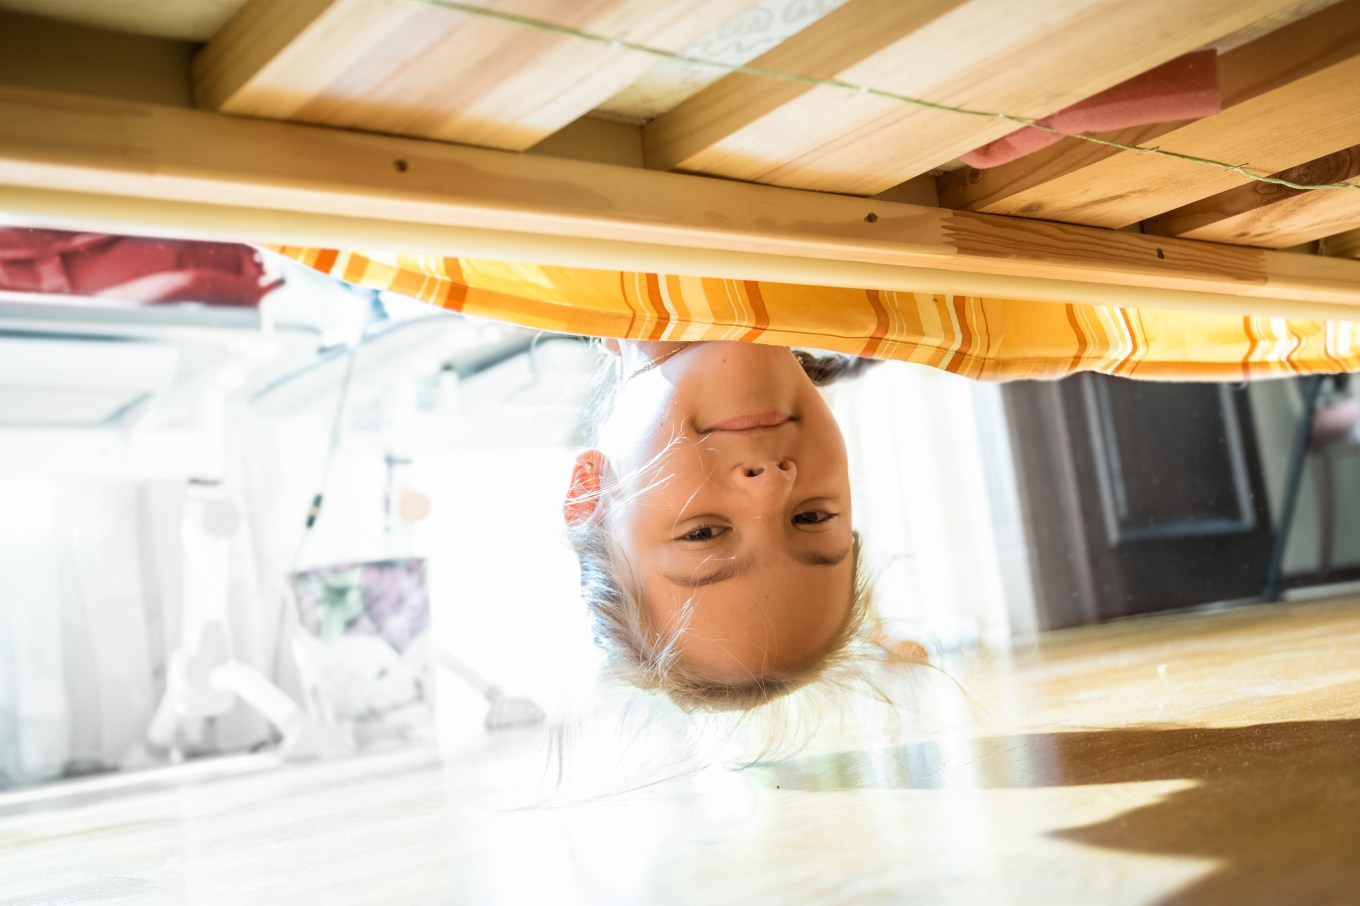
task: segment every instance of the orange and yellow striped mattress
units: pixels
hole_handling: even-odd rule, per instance
[[[980,380],[1051,379],[1086,370],[1142,379],[1226,381],[1360,370],[1360,322],[1299,320],[1214,313],[815,286],[588,269],[430,256],[279,247],[273,250],[350,283],[405,294],[465,314],[559,332],[640,340],[736,340],[811,348],[918,363]]]

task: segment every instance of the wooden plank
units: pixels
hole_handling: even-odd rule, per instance
[[[912,293],[944,294],[1037,301],[1235,314],[1242,316],[1356,320],[1358,306],[1352,297],[1329,301],[1145,287],[1007,274],[992,274],[816,257],[494,230],[375,217],[272,210],[218,203],[176,201],[0,185],[0,203],[6,216],[32,227],[304,247],[402,251],[409,253],[689,276],[721,275],[728,280],[749,280]],[[1322,275],[1312,265],[1289,280],[1355,282],[1355,270]]]
[[[195,46],[185,41],[111,32],[96,28],[0,10],[0,84],[184,106],[192,105],[189,69]]]
[[[1021,5],[1005,0],[925,0],[908,4],[853,0],[757,59],[754,66],[821,78],[834,78],[952,105],[1040,118],[1231,32],[1282,6],[1280,2],[1213,0],[1202,2],[1102,0],[1035,0]],[[649,167],[705,173],[784,186],[869,195],[878,193],[1015,129],[1004,121],[925,109],[881,97],[733,73],[645,127],[644,140]]]
[[[42,16],[50,20],[123,34],[163,38],[199,44],[206,41],[222,27],[242,4],[242,0],[98,0],[2,0],[2,5],[8,9]]]
[[[640,127],[588,116],[577,120],[528,149],[527,153],[640,168],[644,166]]]
[[[1146,233],[1271,248],[1287,248],[1360,226],[1360,191],[1334,190],[1305,191],[1267,183],[1253,182],[1145,221],[1143,227]],[[1329,184],[1360,181],[1360,146],[1354,146],[1274,175],[1299,184]]]
[[[190,108],[194,103],[190,69],[198,45],[186,41],[106,31],[72,23],[16,13],[0,8],[0,84],[5,85]],[[527,149],[527,153],[642,167],[641,128],[586,115]],[[934,181],[924,179],[900,188],[901,193],[916,193],[910,200],[934,205]],[[930,202],[916,200],[928,192]],[[129,8],[128,16],[140,12]],[[303,1],[296,8],[306,8]]]
[[[1360,258],[1360,228],[1350,230],[1340,234],[1326,238],[1325,249],[1327,254],[1341,257]]]
[[[1189,124],[1163,124],[1122,130],[1106,136],[1128,144],[1141,144],[1232,163],[1247,163],[1260,172],[1280,171],[1360,143],[1360,103],[1356,103],[1356,85],[1360,84],[1360,2],[1347,0],[1224,55],[1219,62],[1224,112]],[[946,207],[1112,227],[1126,226],[1250,181],[1240,175],[1159,157],[1068,140],[1015,162],[988,170],[960,170],[940,178],[940,199]]]
[[[199,105],[224,112],[439,139],[512,150],[525,149],[591,110],[657,63],[654,57],[406,0],[251,0],[196,58],[194,70]],[[605,34],[624,34],[636,41],[678,51],[744,9],[753,0],[703,0],[638,3],[634,0],[600,0],[588,4],[565,0],[518,0],[494,4],[497,9]]]
[[[1215,42],[1214,47],[1220,54],[1228,52],[1315,13],[1339,2],[1351,2],[1351,0],[1294,0],[1273,13],[1230,35]]]
[[[1138,287],[1131,304],[1157,304],[1157,290],[1218,295],[1209,306],[1230,307],[1234,298],[1284,299],[1338,306],[1360,306],[1360,263],[984,215],[570,160],[518,154],[173,108],[0,88],[0,210],[11,187],[251,209],[265,233],[282,214],[291,213],[404,225],[406,237],[442,225],[566,241],[575,252],[600,242],[675,250],[687,273],[726,273],[712,265],[750,255],[780,256],[805,262],[801,282],[822,282],[810,261],[931,269],[932,291],[962,292],[938,279],[945,272],[1016,279],[1016,285],[1077,281],[1087,286]],[[1010,292],[1007,281],[994,280],[988,293]],[[668,259],[654,256],[650,269],[670,269]],[[594,266],[616,266],[596,256]]]

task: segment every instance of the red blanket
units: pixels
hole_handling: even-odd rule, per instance
[[[241,244],[133,237],[24,228],[0,228],[0,290],[87,296],[101,296],[148,303],[185,302],[253,307],[282,281],[268,281],[259,254],[252,248]]]

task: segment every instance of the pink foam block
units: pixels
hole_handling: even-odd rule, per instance
[[[1216,51],[1206,50],[1187,54],[1110,88],[1039,121],[1057,132],[1025,127],[962,156],[962,163],[978,169],[998,166],[1055,143],[1065,135],[1106,132],[1131,126],[1196,119],[1221,111]]]

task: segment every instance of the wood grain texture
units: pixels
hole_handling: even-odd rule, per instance
[[[1226,904],[1350,904],[1360,883],[1360,605],[1353,600],[1140,619],[1057,633],[938,661],[948,676],[915,667],[905,676],[874,675],[897,707],[877,705],[868,692],[831,698],[800,722],[818,732],[785,741],[799,750],[742,770],[675,771],[664,743],[637,733],[578,728],[564,762],[570,779],[590,754],[621,775],[567,785],[545,799],[534,787],[551,768],[535,733],[475,741],[449,733],[445,760],[421,751],[265,769],[259,760],[203,780],[204,761],[146,779],[121,793],[86,779],[25,796],[0,794],[0,888],[11,903],[131,902],[371,903],[863,903]]]
[[[1360,227],[1326,238],[1326,250],[1328,254],[1341,257],[1360,258]]]
[[[39,15],[51,19],[120,33],[201,43],[209,39],[242,5],[242,0],[104,0],[92,3],[87,0],[0,0],[0,5],[7,9]]]
[[[1003,0],[936,0],[908,3],[853,0],[754,61],[753,66],[862,84],[944,104],[1037,117],[1047,115],[1233,31],[1283,5],[1278,2],[1147,2],[1044,0],[1017,5]],[[1005,121],[918,108],[884,98],[733,73],[648,125],[643,134],[649,166],[712,174],[776,185],[868,195],[878,193],[1015,129]]]
[[[1219,64],[1224,106],[1222,113],[1187,124],[1160,124],[1127,129],[1105,136],[1127,144],[1140,144],[1212,159],[1247,164],[1259,172],[1277,172],[1360,143],[1360,103],[1354,103],[1360,78],[1360,1],[1346,0],[1222,56]],[[1068,140],[1012,163],[987,170],[962,169],[940,178],[940,199],[946,207],[1119,228],[1249,182],[1247,177],[1169,159]]]
[[[180,106],[192,105],[189,69],[195,47],[190,42],[124,34],[0,10],[0,84],[117,98]]]
[[[194,61],[199,105],[224,112],[438,139],[510,150],[525,149],[591,110],[653,66],[657,58],[404,0],[250,0]],[[705,0],[638,3],[634,0],[515,0],[494,5],[500,10],[605,34],[623,34],[635,41],[677,51],[744,9],[751,0]]]
[[[1347,0],[1294,0],[1267,16],[1238,31],[1214,43],[1214,47],[1220,54],[1228,52],[1258,39],[1269,33],[1313,14],[1325,8]]]
[[[569,238],[581,242],[645,243],[681,250],[711,250],[716,256],[751,254],[1057,281],[1349,306],[1360,305],[1360,266],[1353,262],[1036,222],[553,158],[517,154],[179,109],[14,89],[0,89],[0,186],[161,201],[233,206],[256,211],[263,230],[281,212]],[[1152,294],[1135,304],[1156,304]],[[1232,303],[1219,297],[1209,307]]]
[[[1360,190],[1305,191],[1265,183],[1253,182],[1144,221],[1143,228],[1146,233],[1271,248],[1288,248],[1360,226]],[[1274,175],[1299,184],[1335,184],[1360,180],[1360,146],[1354,146]]]

